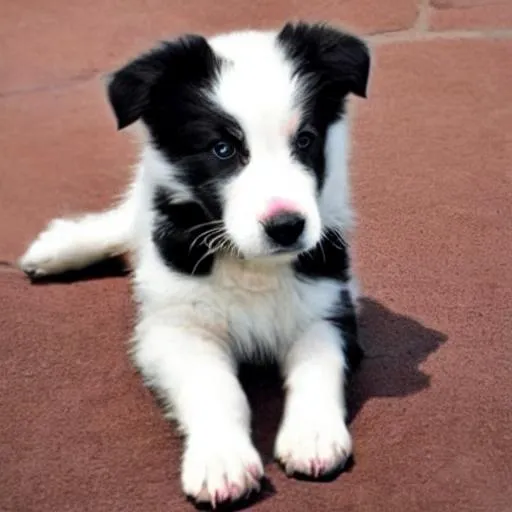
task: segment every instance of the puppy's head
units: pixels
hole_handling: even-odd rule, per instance
[[[169,202],[196,203],[206,214],[206,219],[222,225],[223,242],[228,241],[245,259],[281,255],[292,257],[315,246],[319,241],[326,226],[324,201],[332,202],[336,192],[329,189],[329,173],[335,172],[336,158],[330,158],[329,151],[336,151],[336,141],[329,140],[331,127],[341,122],[346,96],[351,93],[365,97],[370,61],[367,47],[357,38],[325,25],[299,23],[286,25],[278,32],[237,32],[208,39],[193,34],[163,44],[114,73],[107,90],[120,129],[140,120],[148,133],[151,148],[165,164],[157,182],[167,190]],[[339,200],[343,201],[344,191],[339,189]]]

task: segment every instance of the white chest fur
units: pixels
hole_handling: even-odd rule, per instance
[[[278,356],[306,329],[315,321],[329,315],[337,305],[341,284],[331,280],[317,280],[310,282],[299,280],[289,265],[263,265],[227,257],[217,260],[210,275],[205,277],[184,276],[169,270],[154,252],[149,266],[148,258],[140,264],[135,277],[135,289],[143,308],[143,316],[162,316],[176,324],[215,339],[220,343],[228,343],[241,359],[268,356]]]

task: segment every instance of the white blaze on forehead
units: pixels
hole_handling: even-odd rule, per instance
[[[275,32],[257,32],[247,31],[218,36],[209,42],[217,54],[228,62],[222,69],[220,77],[213,93],[216,101],[225,111],[234,116],[241,125],[250,143],[263,142],[262,138],[266,139],[266,143],[276,142],[276,138],[285,139],[298,123],[299,117],[296,102],[299,87],[293,76],[292,63],[286,60],[284,52],[277,43]]]

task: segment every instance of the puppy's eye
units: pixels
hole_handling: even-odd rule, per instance
[[[235,147],[232,143],[222,140],[215,143],[212,149],[215,156],[221,160],[227,160],[231,158],[235,155],[236,151]]]
[[[297,136],[295,142],[296,147],[301,150],[303,150],[307,149],[311,146],[315,139],[315,134],[309,131],[301,131]]]

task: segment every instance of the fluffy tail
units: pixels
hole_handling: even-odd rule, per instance
[[[20,268],[30,276],[34,278],[58,274],[73,270],[79,270],[110,257],[120,255],[129,251],[132,243],[135,214],[134,200],[131,194],[116,207],[107,211],[88,214],[74,219],[68,218],[56,219],[50,222],[46,229],[33,241],[19,261]]]

